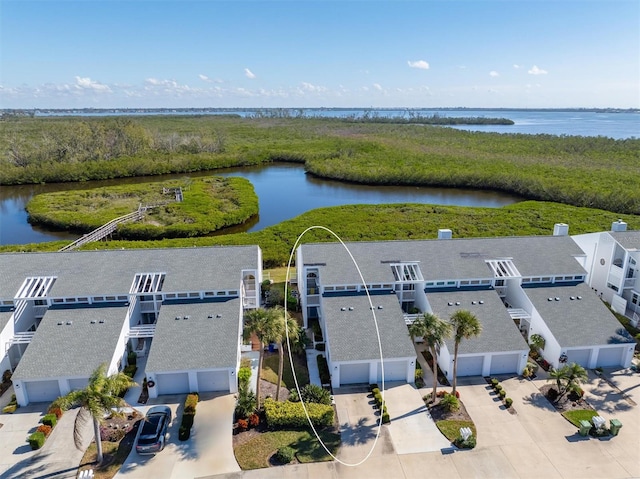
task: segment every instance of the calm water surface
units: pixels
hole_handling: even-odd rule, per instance
[[[356,185],[319,179],[305,174],[303,166],[292,164],[278,164],[266,166],[245,168],[234,168],[205,173],[189,174],[190,178],[215,175],[224,176],[242,176],[251,181],[259,198],[259,216],[247,224],[226,232],[256,231],[294,217],[315,208],[353,204],[419,203],[466,206],[500,207],[523,200],[516,196],[504,193],[478,190],[466,190],[447,188],[372,186]],[[6,186],[0,187],[0,244],[19,244],[43,242],[61,239],[75,239],[79,236],[62,232],[52,232],[34,228],[27,221],[26,205],[33,195],[46,192],[71,190],[181,178],[188,175],[181,174],[139,178],[129,178],[96,182],[42,185]]]

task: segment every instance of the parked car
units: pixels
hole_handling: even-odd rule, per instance
[[[154,454],[160,452],[165,447],[166,437],[166,433],[172,417],[171,409],[165,405],[161,405],[151,407],[142,421],[138,429],[135,444],[135,449],[138,454]]]

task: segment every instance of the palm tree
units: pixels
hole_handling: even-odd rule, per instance
[[[450,321],[454,334],[454,355],[453,378],[453,383],[452,394],[456,395],[457,377],[457,365],[459,345],[462,339],[469,339],[478,336],[482,331],[482,327],[479,320],[474,314],[467,310],[458,310],[451,316]]]
[[[576,363],[572,363],[564,367],[567,369],[566,390],[569,391],[573,391],[577,393],[579,392],[581,388],[580,385],[588,381],[588,374],[585,368]]]
[[[437,379],[437,360],[439,348],[447,337],[451,336],[451,324],[443,320],[436,315],[431,313],[425,313],[422,317],[418,318],[409,326],[409,335],[414,339],[418,337],[422,337],[428,347],[432,357],[433,381],[433,390],[431,398],[432,402],[435,402],[438,382]]]
[[[84,389],[72,391],[54,401],[54,405],[65,411],[78,405],[80,409],[76,417],[73,432],[76,449],[82,449],[83,437],[82,432],[88,421],[92,419],[97,450],[97,460],[100,464],[103,460],[103,455],[100,434],[100,424],[105,414],[111,412],[112,408],[125,406],[125,400],[118,396],[128,388],[137,385],[130,377],[121,372],[110,376],[106,375],[107,364],[101,364],[92,374],[87,385]]]
[[[275,401],[278,401],[281,387],[284,365],[284,345],[287,339],[287,330],[289,337],[289,341],[292,347],[292,351],[294,351],[300,340],[300,327],[295,319],[287,313],[285,322],[285,311],[281,308],[276,308],[278,316],[278,327],[274,332],[274,337],[270,339],[278,343],[279,361],[278,378]]]
[[[282,330],[280,326],[284,324],[277,309],[269,309],[259,308],[247,312],[245,315],[245,321],[243,333],[245,339],[248,339],[252,334],[256,335],[260,343],[258,371],[256,392],[257,400],[257,409],[260,409],[261,402],[260,393],[260,383],[264,354],[264,348],[266,344],[278,340],[279,336],[278,332]]]
[[[562,367],[562,368],[549,371],[549,376],[548,381],[555,381],[558,394],[559,399],[565,392],[562,386],[563,381],[566,381],[567,377],[567,367]]]

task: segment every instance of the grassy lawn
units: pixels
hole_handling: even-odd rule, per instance
[[[102,446],[106,464],[102,467],[95,466],[96,456],[96,443],[92,442],[86,451],[80,463],[80,470],[89,469],[94,469],[94,479],[112,479],[120,469],[122,465],[128,456],[132,448],[133,440],[128,441],[124,440],[120,442],[115,442],[103,441]]]
[[[598,415],[597,411],[591,410],[573,410],[567,411],[562,413],[562,416],[577,427],[580,427],[579,421],[584,420],[591,422],[591,418]]]
[[[460,434],[460,428],[464,427],[468,427],[472,429],[473,436],[477,437],[476,427],[472,421],[458,420],[442,420],[436,422],[436,425],[441,432],[449,441],[453,442]]]
[[[304,430],[290,430],[288,431],[273,431],[260,434],[243,444],[235,448],[234,452],[239,465],[244,470],[269,467],[269,457],[279,448],[288,446],[296,451],[296,456],[299,462],[313,462],[328,461],[332,459],[317,440],[312,432]],[[320,436],[327,446],[334,454],[341,442],[338,434],[326,432],[320,432]]]
[[[271,279],[274,283],[282,283],[286,280],[287,266],[283,267],[279,267],[267,269],[263,271],[263,277]],[[290,272],[290,279],[296,274],[296,270],[294,266],[292,266]]]
[[[262,379],[272,383],[277,384],[279,358],[277,353],[265,353],[261,375]],[[309,384],[309,376],[306,361],[306,357],[295,355],[293,357],[296,374],[300,387]],[[290,390],[295,388],[295,384],[287,352],[285,350],[283,378],[283,386]]]

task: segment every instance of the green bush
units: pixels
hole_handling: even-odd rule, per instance
[[[28,441],[32,450],[36,450],[41,448],[44,445],[46,438],[45,434],[42,432],[35,432],[29,436]]]
[[[132,351],[128,353],[127,358],[128,365],[133,365],[134,367],[137,363],[137,354],[133,351]]]
[[[184,414],[188,414],[195,415],[196,411],[196,408],[199,398],[197,394],[191,393],[193,394],[188,394],[185,400],[184,410]]]
[[[449,412],[456,411],[460,409],[459,400],[453,395],[449,394],[445,394],[439,403]]]
[[[244,383],[240,385],[238,393],[238,398],[235,410],[235,414],[236,418],[244,418],[250,415],[255,411],[257,403],[255,393],[249,389],[248,383]]]
[[[290,447],[286,446],[278,449],[275,455],[275,459],[281,464],[288,464],[292,461],[295,456],[295,451]]]
[[[506,397],[506,392],[503,388],[502,390],[500,390],[498,394],[499,394],[500,398],[503,399]]]
[[[471,449],[476,447],[476,437],[472,434],[466,441],[460,436],[457,437],[454,442],[454,445],[459,448],[464,449]]]
[[[329,370],[327,361],[325,357],[321,355],[317,355],[317,361],[321,383],[324,384],[330,384],[331,378]]]
[[[190,429],[193,425],[194,421],[194,415],[190,414],[183,414],[182,417],[181,422],[181,426],[179,427],[185,427]]]
[[[178,437],[180,441],[185,441],[189,439],[190,437],[191,428],[183,425],[182,424],[179,428],[179,433]]]
[[[41,421],[42,423],[43,424],[51,426],[52,428],[56,426],[57,422],[57,416],[54,414],[46,414]]]
[[[306,403],[313,403],[331,405],[331,393],[320,386],[312,384],[306,384],[301,390],[302,400]],[[292,390],[289,397],[289,401],[294,402],[300,401],[296,390]]]
[[[504,387],[500,384],[496,384],[494,387],[494,390],[499,393],[503,388]]]
[[[252,372],[250,367],[240,367],[238,373],[238,377],[239,385],[241,385],[249,382],[251,377]]]
[[[505,399],[505,405],[508,409],[509,408],[511,407],[513,402],[512,398],[508,397],[506,398]]]
[[[390,423],[390,418],[389,414],[385,411],[382,415],[382,422],[383,424],[387,424]]]
[[[10,405],[8,405],[3,408],[2,412],[11,414],[11,413],[15,412],[18,406],[14,404]]]
[[[129,364],[123,369],[123,373],[128,376],[128,377],[133,378],[137,370],[137,366],[134,364]]]
[[[496,378],[491,378],[491,384],[494,388],[499,384],[499,380]]]
[[[378,384],[370,384],[369,387],[369,391],[371,392],[375,389],[379,389],[379,388]]]
[[[308,426],[308,421],[302,403],[298,402],[275,402],[272,398],[267,398],[264,403],[264,408],[266,420],[269,427],[274,428],[280,427],[284,428],[291,427],[304,427]],[[305,405],[312,422],[316,427],[327,427],[333,425],[334,413],[332,406],[310,403]]]

